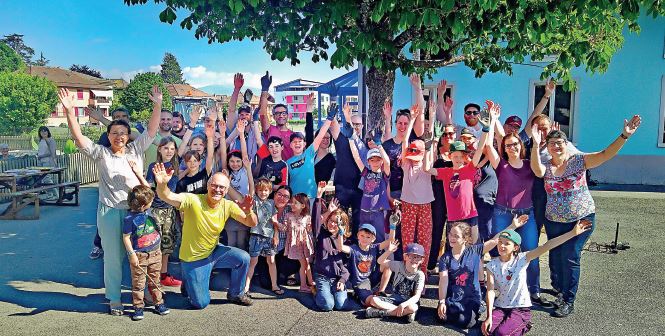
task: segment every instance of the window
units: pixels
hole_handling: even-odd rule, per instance
[[[85,109],[82,107],[75,107],[76,111],[76,116],[81,117],[85,116]]]
[[[550,98],[549,103],[544,109],[543,114],[547,114],[552,121],[559,123],[561,131],[565,133],[571,141],[574,141],[574,125],[575,115],[578,104],[578,95],[577,91],[570,92],[563,89],[563,85],[558,84],[554,92]],[[530,81],[529,104],[531,112],[545,94],[545,82],[539,81]]]
[[[665,147],[665,74],[662,78],[661,83],[661,93],[660,114],[660,115],[659,138],[658,147]]]
[[[84,99],[83,90],[81,89],[77,89],[77,98],[78,100],[82,100]]]
[[[425,109],[425,116],[429,116],[429,102],[430,98],[434,99],[435,103],[437,98],[437,87],[438,83],[427,84],[427,83],[423,85],[423,96],[426,104]],[[444,97],[450,98],[452,94],[453,86],[448,83]]]

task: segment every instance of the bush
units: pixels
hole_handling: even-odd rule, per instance
[[[0,72],[0,134],[13,135],[17,135],[31,130],[45,124],[47,118],[54,109],[58,102],[57,93],[57,89],[54,83],[47,79],[17,72]]]
[[[66,123],[62,123],[58,126],[61,128],[68,128],[68,125]]]

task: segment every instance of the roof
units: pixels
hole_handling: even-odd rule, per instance
[[[208,97],[212,98],[214,96],[187,84],[176,84],[164,83],[169,93],[173,97]]]
[[[300,79],[293,80],[286,83],[280,84],[275,86],[275,90],[279,92],[280,91],[288,91],[292,88],[296,87],[301,88],[309,88],[314,89],[316,88],[323,83],[315,81],[308,80],[302,79],[298,78]]]
[[[108,90],[114,88],[114,83],[112,80],[102,79],[69,70],[56,67],[31,66],[26,69],[26,73],[33,75],[46,78],[52,81],[59,87],[66,87],[92,89]]]
[[[128,85],[128,84],[124,79],[120,78],[121,79],[110,79],[114,84],[114,89],[125,89]]]
[[[335,96],[358,96],[358,68],[346,74],[336,78],[326,83],[319,86],[316,90],[318,93],[328,94]],[[334,95],[332,91],[333,86],[337,89],[337,93]]]

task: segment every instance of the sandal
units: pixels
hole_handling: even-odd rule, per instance
[[[283,289],[279,288],[275,289],[272,289],[272,291],[274,294],[280,296],[285,294],[283,293],[285,293]]]
[[[110,312],[109,310],[110,315],[115,316],[122,316],[124,313],[124,308],[122,304],[123,303],[116,302],[118,303],[110,303]]]

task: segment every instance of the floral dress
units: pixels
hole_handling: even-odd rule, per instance
[[[286,216],[287,228],[287,236],[284,255],[291,259],[297,260],[311,257],[313,253],[313,243],[311,235],[311,217],[308,215],[301,217],[291,213]]]

